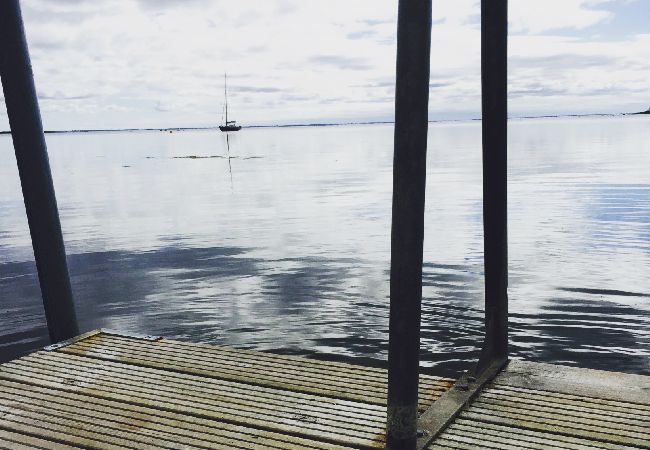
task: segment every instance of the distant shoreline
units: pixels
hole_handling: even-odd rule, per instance
[[[103,129],[81,129],[59,130],[45,130],[44,134],[88,133],[132,132],[141,131],[176,132],[185,131],[210,130],[217,130],[219,126],[207,126],[203,127],[167,127],[125,128]],[[327,123],[289,124],[263,125],[253,125],[245,126],[242,128],[282,128],[305,127],[325,127],[357,125],[393,124],[395,121],[373,121],[351,122]],[[602,113],[580,114],[543,115],[533,116],[517,116],[509,117],[508,120],[527,119],[558,118],[571,117],[607,117],[650,114],[650,109],[644,112],[626,113]],[[429,123],[462,122],[479,121],[482,118],[471,118],[469,119],[449,119],[429,120]],[[11,131],[0,131],[0,135],[11,134]]]

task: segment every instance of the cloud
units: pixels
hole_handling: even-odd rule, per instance
[[[304,101],[308,101],[317,99],[319,97],[316,95],[303,95],[287,94],[283,94],[281,97],[282,100],[288,102],[299,101],[303,102]]]
[[[512,37],[510,48],[509,91],[513,98],[510,109],[515,112],[520,111],[532,112],[530,106],[534,104],[537,111],[552,113],[563,112],[623,112],[633,103],[641,104],[647,101],[641,93],[650,91],[650,83],[644,74],[650,61],[650,55],[646,49],[650,43],[650,36],[639,35],[626,39],[609,40],[557,35],[518,35]],[[532,97],[538,100],[531,104]]]
[[[382,20],[372,19],[367,19],[365,20],[361,20],[361,22],[366,24],[370,26],[383,25],[387,24],[391,24],[395,21],[387,19]]]
[[[371,37],[377,34],[376,30],[369,29],[368,30],[364,30],[351,32],[345,36],[349,39],[362,39],[366,38]]]
[[[159,11],[172,8],[202,7],[208,5],[211,0],[137,0],[138,6],[145,10],[157,10]],[[214,4],[216,1],[212,0]]]
[[[395,84],[395,80],[393,77],[392,79],[376,81],[377,82],[365,83],[360,85],[356,85],[356,87],[369,88],[394,88]]]
[[[37,96],[39,100],[83,100],[88,99],[94,96],[91,94],[78,94],[68,95],[64,94],[58,91],[56,93],[50,94],[38,92]]]
[[[21,6],[24,16],[28,17],[30,21],[36,22],[44,26],[48,24],[69,25],[78,24],[94,16],[105,13],[114,8],[114,0],[97,0],[90,2],[83,0],[33,0],[21,2]]]
[[[613,19],[613,13],[602,7],[613,2],[612,0],[514,0],[509,3],[509,21],[513,32],[541,33],[552,30],[569,29],[581,30],[586,28]]]
[[[86,1],[87,0],[41,0],[41,3],[61,6],[61,5],[78,7],[79,6],[83,5]]]
[[[619,60],[617,57],[608,55],[578,54],[558,54],[539,57],[514,56],[509,59],[510,66],[515,69],[519,68],[534,67],[567,67],[576,68],[599,67],[607,67],[612,64],[616,64]]]
[[[266,87],[244,86],[233,86],[231,89],[236,92],[255,93],[274,93],[281,92],[284,90],[278,88],[270,87]]]
[[[309,58],[307,62],[311,63],[323,65],[333,66],[339,69],[348,70],[369,70],[371,67],[364,58],[355,58],[338,55],[317,55]]]
[[[223,72],[228,72],[232,111],[243,124],[299,121],[305,118],[357,117],[391,118],[393,113],[397,2],[331,0],[327,2],[284,0],[240,0],[236,5],[218,0],[25,0],[21,1],[36,83],[41,95],[44,124],[50,128],[106,127],[212,125],[221,112],[223,101]],[[619,23],[616,36],[608,36],[608,27],[615,19],[625,0],[510,0],[509,79],[511,113],[579,112],[617,110],[635,101],[640,107],[649,100],[642,92],[650,92],[650,34],[624,34]],[[434,1],[433,10],[430,108],[432,117],[477,117],[480,112],[480,2],[476,0]]]
[[[278,14],[282,15],[286,15],[295,12],[298,8],[294,2],[286,0],[276,0],[276,6],[274,11]]]
[[[567,88],[557,88],[538,82],[532,82],[519,87],[515,89],[508,89],[508,95],[510,98],[517,97],[544,96],[555,96],[567,94]]]

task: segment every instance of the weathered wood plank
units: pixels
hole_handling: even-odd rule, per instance
[[[0,428],[0,448],[10,450],[44,449],[47,450],[76,450],[81,448],[36,437],[22,433],[19,433]]]
[[[628,435],[637,434],[642,435],[650,432],[650,427],[642,425],[638,425],[614,423],[604,420],[600,420],[596,418],[586,418],[571,416],[564,414],[559,414],[552,411],[538,410],[533,410],[526,408],[522,408],[503,405],[488,404],[478,400],[471,406],[470,411],[481,411],[490,416],[497,415],[505,417],[509,417],[520,418],[526,420],[537,420],[544,423],[555,424],[563,427],[606,432],[610,434],[624,434]]]
[[[514,439],[502,440],[490,435],[486,436],[480,436],[460,433],[456,433],[449,431],[451,432],[444,432],[437,441],[442,442],[447,442],[453,445],[462,445],[462,448],[469,448],[486,447],[503,450],[509,450],[544,449],[548,449],[549,446],[543,447],[539,447],[515,440]]]
[[[282,355],[245,349],[207,344],[193,343],[163,339],[161,339],[154,344],[148,343],[154,348],[160,349],[168,347],[187,355],[189,361],[192,355],[197,356],[199,360],[209,361],[223,355],[230,361],[246,360],[255,364],[261,363],[282,366],[299,368],[307,373],[314,372],[320,375],[334,374],[347,378],[363,379],[380,383],[380,387],[385,387],[387,376],[387,371],[381,368],[320,360],[290,355]],[[136,345],[143,342],[120,336],[102,334],[92,338],[89,342],[123,342],[129,345]],[[445,385],[456,380],[437,376],[421,374],[421,382],[426,385],[434,383],[441,383]]]
[[[635,447],[623,446],[619,444],[614,444],[580,438],[575,437],[537,431],[516,427],[499,425],[487,422],[475,421],[471,421],[459,418],[445,431],[454,432],[459,431],[477,435],[489,440],[494,437],[535,444],[539,444],[547,448],[552,447],[568,449],[576,449],[595,448],[612,450],[631,449]]]
[[[564,366],[513,360],[509,365],[507,370],[503,372],[495,382],[496,385],[505,385],[582,396],[591,398],[620,401],[638,405],[650,406],[650,377],[646,376]]]
[[[528,413],[540,417],[544,417],[549,414],[552,417],[562,416],[566,421],[580,423],[602,423],[606,426],[611,427],[619,427],[629,425],[633,427],[640,427],[643,429],[650,427],[650,418],[645,418],[630,414],[624,416],[620,415],[609,415],[605,410],[570,407],[561,404],[551,403],[533,402],[526,399],[521,399],[514,397],[499,396],[492,394],[482,393],[473,405],[483,405],[487,407],[499,407],[518,410],[523,409]]]
[[[9,428],[13,430],[30,434],[37,434],[61,441],[66,442],[86,448],[97,448],[109,450],[127,449],[150,450],[162,448],[181,448],[170,442],[155,439],[151,439],[153,446],[139,440],[135,433],[128,433],[126,436],[114,429],[107,429],[100,425],[82,422],[77,420],[63,419],[53,415],[30,416],[27,411],[21,414],[17,407],[11,414],[10,419],[0,417],[0,426]],[[228,450],[223,447],[217,450]]]
[[[545,391],[531,390],[517,390],[507,389],[502,386],[489,386],[483,391],[482,395],[487,398],[507,399],[519,403],[523,403],[535,405],[548,405],[552,407],[557,408],[587,412],[593,412],[613,417],[629,418],[647,421],[650,421],[650,411],[646,411],[638,408],[638,405],[620,402],[613,402],[605,403],[595,401],[587,397],[572,396],[572,397],[552,395]]]
[[[478,447],[476,445],[460,442],[446,438],[441,436],[430,446],[426,448],[430,448],[429,449],[433,448],[437,449],[440,448],[448,449],[467,450],[474,450]],[[493,447],[484,447],[482,448],[495,448]]]
[[[276,366],[268,364],[264,365],[222,357],[213,361],[204,361],[193,359],[188,355],[184,360],[184,355],[166,352],[157,346],[158,341],[150,347],[139,345],[99,345],[83,342],[60,350],[66,353],[135,365],[229,380],[262,386],[272,387],[336,398],[346,399],[383,406],[386,402],[385,389],[385,381],[382,387],[381,380],[366,381],[335,374],[312,373],[290,366]],[[421,387],[420,404],[421,409],[427,408],[446,388],[444,384],[427,384]]]
[[[365,369],[350,364],[316,361],[298,357],[275,355],[258,352],[198,344],[184,343],[162,339],[155,342],[150,342],[110,335],[100,334],[61,349],[61,351],[77,355],[181,372],[297,391],[382,405],[386,403],[386,370],[374,368]],[[424,409],[453,383],[452,379],[421,375],[420,410]]]
[[[117,446],[121,447],[146,449],[155,448],[207,448],[223,450],[238,449],[265,448],[265,446],[255,445],[235,439],[230,439],[223,437],[216,442],[200,438],[180,437],[174,430],[164,429],[156,423],[153,427],[146,421],[117,422],[115,418],[97,413],[88,416],[85,409],[81,408],[72,410],[56,408],[57,404],[50,404],[29,400],[21,403],[19,399],[14,399],[12,404],[0,407],[11,418],[0,418],[0,426],[9,427],[23,426],[31,431],[38,430],[48,437],[67,440],[84,445],[89,442],[107,447]],[[289,448],[299,448],[295,446]]]
[[[439,445],[461,448],[468,446],[475,448],[563,448],[576,450],[586,448],[613,449],[650,448],[650,392],[647,388],[649,377],[516,361],[512,361],[461,413],[438,437],[429,448],[435,448]]]
[[[486,402],[484,399],[479,398],[472,404],[472,408],[481,409],[507,414],[514,414],[524,417],[529,417],[541,420],[547,419],[552,420],[560,419],[568,426],[582,427],[587,426],[627,433],[632,432],[650,432],[650,422],[641,420],[614,418],[597,413],[585,414],[552,408],[551,405],[545,408],[536,407],[534,408],[529,405],[523,405],[507,400],[491,400]]]
[[[331,412],[333,405],[348,419],[376,422],[381,422],[384,416],[384,411],[381,407],[365,404],[359,404],[349,401],[317,397],[312,395],[266,388],[221,380],[214,380],[181,374],[169,373],[155,369],[149,369],[108,362],[98,365],[91,360],[68,355],[52,355],[47,354],[26,357],[16,363],[24,370],[28,370],[32,373],[48,373],[40,367],[40,361],[46,361],[49,367],[61,370],[72,369],[77,376],[89,378],[94,382],[101,380],[107,383],[123,383],[125,389],[138,392],[151,392],[163,397],[181,393],[188,398],[195,398],[198,403],[221,401],[227,401],[244,405],[252,404],[256,407],[281,407],[289,402],[299,402],[304,410],[319,412]],[[11,371],[15,366],[11,362],[3,368]],[[252,399],[261,399],[263,404],[255,403]],[[143,379],[152,382],[152,384],[143,383]]]
[[[0,366],[0,449],[65,448],[202,448],[252,450],[266,449],[347,450],[353,448],[384,448],[386,370],[303,358],[166,340],[149,341],[94,332],[52,352],[38,352]],[[650,448],[650,400],[646,377],[520,362],[515,362],[493,380],[427,448],[469,449],[494,448],[506,450],[559,448],[573,450],[590,448],[603,450]],[[437,377],[421,376],[420,407],[428,405],[450,386],[453,380]]]
[[[568,423],[564,421],[562,417],[552,418],[523,414],[522,410],[508,411],[493,409],[488,409],[471,406],[469,410],[461,414],[461,417],[472,420],[483,421],[536,430],[546,431],[608,442],[620,443],[628,445],[650,446],[647,433],[636,431],[626,431],[622,429],[602,428],[595,425]]]
[[[61,391],[34,385],[28,385],[4,380],[0,380],[0,404],[6,405],[19,400],[32,406],[32,412],[37,408],[44,408],[45,414],[49,411],[56,411],[72,412],[82,420],[95,419],[108,420],[123,428],[134,430],[152,429],[176,435],[177,442],[185,443],[190,439],[196,439],[210,443],[211,448],[215,444],[227,444],[232,446],[235,441],[240,448],[258,448],[262,446],[281,449],[294,449],[299,448],[325,450],[341,450],[350,448],[296,437],[292,435],[277,433],[170,412],[74,393]]]
[[[99,397],[234,423],[346,445],[379,448],[383,446],[384,419],[385,411],[382,407],[297,393],[235,383],[105,361],[99,364],[94,360],[56,352],[40,352],[0,366],[0,377],[24,383],[36,384],[70,392],[77,392]],[[232,395],[247,392],[248,396],[244,399]]]
[[[506,392],[517,394],[522,393],[536,394],[541,396],[549,401],[563,401],[572,402],[605,409],[611,411],[629,411],[635,414],[643,415],[647,416],[650,412],[650,407],[646,405],[602,398],[596,398],[585,396],[540,390],[532,388],[527,388],[517,387],[500,384],[490,386],[490,388],[502,390]]]

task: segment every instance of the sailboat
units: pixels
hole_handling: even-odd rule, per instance
[[[227,89],[227,78],[224,72],[224,85],[225,107],[225,124],[218,127],[222,132],[235,131],[239,131],[242,127],[237,125],[235,121],[228,121],[228,112]]]

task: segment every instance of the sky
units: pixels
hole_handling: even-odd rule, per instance
[[[222,122],[224,72],[228,73],[229,116],[243,125],[393,120],[397,0],[107,0],[22,0],[23,15],[45,129],[213,126]],[[509,0],[509,114],[513,116],[641,111],[650,107],[650,0]],[[430,100],[430,120],[480,118],[480,2],[476,0],[433,0]],[[0,110],[0,129],[9,129],[4,106]]]

